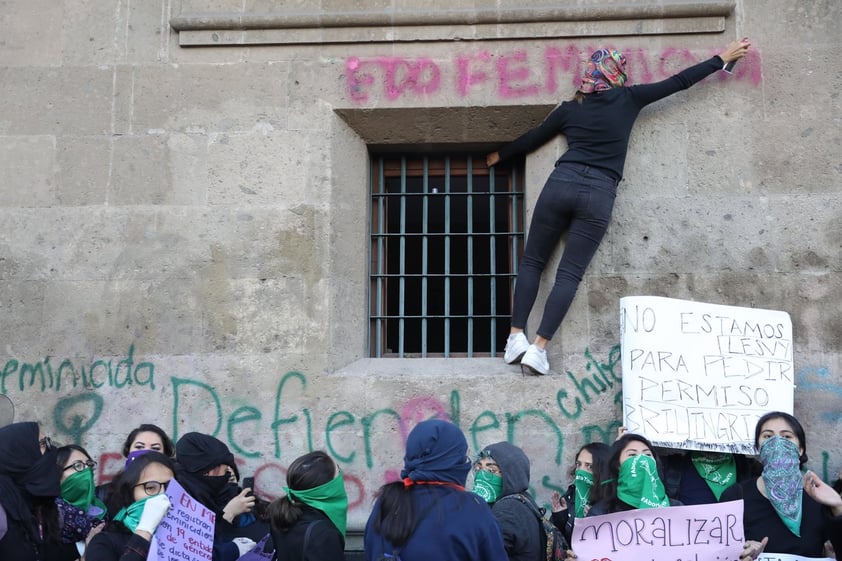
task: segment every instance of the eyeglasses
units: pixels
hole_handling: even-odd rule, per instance
[[[44,437],[40,439],[39,440],[39,445],[42,451],[42,453],[50,450],[53,448],[53,444],[50,438],[51,437]]]
[[[83,460],[78,460],[63,468],[63,472],[67,470],[72,469],[77,472],[83,472],[86,468],[90,468],[93,471],[97,464],[97,462],[92,460],[82,461]]]
[[[136,484],[134,487],[142,486],[145,493],[149,496],[154,496],[159,494],[163,492],[167,489],[169,482],[147,481],[147,482]]]

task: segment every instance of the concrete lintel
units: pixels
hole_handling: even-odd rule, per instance
[[[549,27],[546,22],[521,24],[514,26],[495,24],[464,26],[429,26],[417,28],[395,27],[369,27],[319,28],[223,30],[184,30],[179,32],[179,43],[181,47],[204,46],[270,45],[346,43],[381,43],[426,41],[544,39],[597,36],[602,37],[617,36],[664,35],[711,33],[722,33],[725,29],[725,17],[705,17],[701,18],[676,18],[664,19],[558,22]]]
[[[441,144],[455,143],[462,144],[477,142],[479,138],[486,142],[501,142],[515,137],[530,127],[539,123],[555,106],[550,104],[531,105],[479,106],[457,107],[427,107],[362,109],[344,108],[334,110],[359,136],[368,145]],[[395,127],[392,123],[401,123],[401,127]]]
[[[714,33],[724,31],[725,20],[734,10],[734,1],[695,0],[662,3],[573,6],[546,8],[453,10],[436,12],[424,11],[293,12],[249,13],[245,12],[183,13],[171,18],[169,25],[178,32],[180,46],[202,46],[279,44],[431,41],[521,39],[538,37],[603,36],[691,33]]]

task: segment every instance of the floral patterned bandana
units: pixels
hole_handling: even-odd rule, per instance
[[[793,534],[800,537],[800,529],[802,516],[803,478],[800,468],[800,456],[797,445],[792,441],[778,436],[774,436],[764,441],[760,448],[760,460],[763,465],[762,477],[766,490],[766,495],[779,517]]]
[[[706,483],[718,501],[725,490],[736,482],[736,463],[734,455],[727,453],[705,452],[694,452],[690,454],[692,464],[699,475]]]
[[[582,83],[579,89],[581,93],[589,93],[608,90],[623,86],[626,80],[626,59],[622,54],[615,50],[600,49],[592,54],[582,78]]]

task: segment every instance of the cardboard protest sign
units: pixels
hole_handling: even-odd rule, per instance
[[[572,541],[572,548],[578,559],[612,561],[737,561],[743,548],[744,535],[743,526],[743,500],[715,504],[639,509],[605,515],[575,519]]]
[[[718,305],[658,297],[637,296],[622,298],[620,304],[624,424],[629,431],[644,435],[656,446],[699,450],[754,454],[754,429],[758,418],[768,411],[776,410],[792,413],[794,398],[793,341],[791,320],[787,312]]]
[[[788,553],[762,553],[757,559],[757,561],[833,561],[833,559],[829,557],[805,557],[801,555],[791,555]]]
[[[170,499],[172,506],[154,534],[147,560],[152,561],[190,561],[211,560],[214,534],[215,513],[207,508],[190,496],[176,480],[172,479],[167,488],[166,493]]]

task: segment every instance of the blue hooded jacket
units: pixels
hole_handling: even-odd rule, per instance
[[[413,429],[407,440],[402,477],[411,482],[405,491],[419,520],[414,532],[402,547],[396,548],[375,529],[375,521],[379,516],[381,500],[376,501],[365,530],[365,557],[367,561],[380,560],[384,554],[399,556],[401,561],[508,561],[498,525],[487,504],[474,494],[463,489],[471,466],[467,456],[467,441],[459,428],[447,421],[429,420],[420,423]]]

